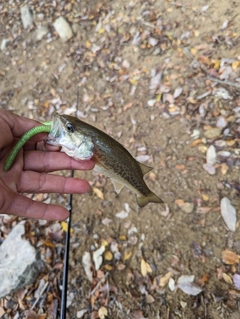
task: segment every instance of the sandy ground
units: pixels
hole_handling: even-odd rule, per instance
[[[150,204],[141,210],[137,205],[135,195],[125,187],[118,196],[109,180],[92,172],[75,172],[76,176],[87,178],[93,186],[93,191],[83,196],[73,196],[73,230],[72,234],[69,273],[69,294],[73,299],[69,308],[69,318],[80,318],[79,311],[84,310],[82,318],[104,318],[102,312],[107,311],[105,318],[232,318],[240,318],[238,306],[240,295],[233,283],[233,275],[239,272],[239,264],[227,265],[222,261],[222,252],[227,249],[240,254],[240,241],[239,228],[234,232],[230,232],[221,218],[220,199],[227,195],[238,214],[239,197],[236,191],[224,186],[223,181],[238,182],[239,167],[236,158],[233,162],[220,160],[215,164],[216,174],[212,175],[202,168],[206,160],[206,150],[218,140],[232,140],[231,151],[237,156],[239,134],[236,116],[232,109],[238,105],[238,88],[231,85],[222,85],[210,80],[208,76],[219,77],[221,59],[230,59],[225,62],[231,69],[229,77],[222,79],[236,83],[239,75],[239,4],[233,1],[216,1],[175,2],[159,0],[145,1],[83,1],[70,5],[57,3],[55,7],[47,2],[41,6],[29,1],[35,15],[36,25],[49,25],[49,36],[36,43],[33,36],[35,26],[30,30],[22,30],[18,6],[5,10],[4,4],[1,13],[1,39],[10,37],[10,42],[5,51],[0,52],[0,106],[21,115],[40,120],[49,120],[54,109],[75,114],[77,97],[79,91],[78,115],[84,120],[103,130],[119,141],[136,157],[153,167],[152,173],[146,175],[146,182],[151,189],[164,200],[164,205]],[[82,256],[99,248],[103,242],[113,255],[105,256],[99,271],[93,270],[93,283],[89,281],[82,263]],[[60,41],[51,24],[61,14],[68,20],[75,32],[74,37],[67,43]],[[173,278],[175,287],[181,275],[193,275],[195,284],[202,290],[196,297],[179,289],[169,290],[169,278]],[[216,127],[217,119],[223,115],[232,133],[231,138],[225,138],[221,129],[216,137],[206,138],[205,132]],[[212,90],[223,86],[232,98],[228,99],[214,95]],[[152,78],[161,72],[161,81],[154,83]],[[144,261],[151,267],[144,277]],[[123,211],[127,212],[125,218],[120,218],[115,215]],[[51,202],[59,202],[62,197],[54,195]],[[160,279],[170,273],[170,277],[159,284]],[[204,97],[196,98],[208,92]]]

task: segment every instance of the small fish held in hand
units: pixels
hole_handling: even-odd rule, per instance
[[[163,203],[163,201],[148,188],[143,178],[144,174],[148,173],[152,168],[141,163],[134,159],[130,153],[117,141],[102,131],[93,126],[82,121],[75,117],[55,113],[52,123],[51,130],[48,136],[47,143],[60,146],[65,153],[77,160],[83,160],[92,159],[95,163],[95,170],[98,172],[103,174],[111,179],[113,183],[116,192],[119,193],[124,185],[137,194],[137,202],[140,207],[143,207],[150,202],[157,203]]]

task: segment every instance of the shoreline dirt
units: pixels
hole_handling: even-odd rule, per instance
[[[240,252],[239,224],[234,233],[228,230],[220,213],[220,200],[225,196],[229,198],[239,217],[239,196],[235,189],[226,187],[223,182],[234,183],[236,189],[239,185],[239,86],[240,63],[239,52],[239,20],[240,6],[233,2],[198,1],[194,3],[157,0],[141,1],[83,1],[44,3],[27,2],[34,14],[35,23],[30,30],[23,30],[20,18],[20,7],[16,4],[3,4],[0,8],[1,39],[10,39],[6,49],[0,53],[0,107],[11,110],[18,114],[44,121],[49,120],[54,110],[74,114],[76,110],[77,93],[79,88],[78,116],[108,133],[123,144],[133,155],[153,167],[153,171],[146,175],[146,182],[153,191],[163,199],[166,205],[148,205],[143,209],[138,209],[134,194],[124,188],[118,196],[109,180],[92,172],[76,172],[76,176],[89,179],[93,191],[83,196],[74,196],[73,207],[73,219],[69,273],[69,318],[171,318],[240,318],[239,311],[240,294],[234,282],[234,275],[240,273],[239,262],[223,262],[222,253],[230,249],[237,257]],[[102,246],[107,247],[99,271],[91,267],[93,282],[89,281],[81,259],[85,252],[92,254]],[[54,30],[53,23],[60,14],[65,17],[74,31],[74,36],[68,43],[63,43]],[[16,294],[7,298],[15,300],[16,310],[9,310],[7,315],[6,299],[2,299],[0,307],[5,311],[3,318],[13,318],[16,313],[31,308],[25,296],[19,309]],[[170,289],[183,275],[194,276],[194,284],[188,283],[188,290],[202,289],[195,297],[181,290]],[[214,146],[218,155],[214,168],[217,172],[211,176],[203,167],[206,162],[206,153],[210,145]],[[48,313],[58,295],[50,289],[44,295],[45,304],[36,308],[36,312]],[[41,25],[48,25],[49,34],[39,42],[34,41],[34,30]],[[66,196],[52,195],[51,202],[61,202]],[[48,263],[54,269],[53,258]],[[213,77],[226,83],[212,81]],[[43,199],[41,194],[33,198]],[[59,245],[53,241],[55,249]]]

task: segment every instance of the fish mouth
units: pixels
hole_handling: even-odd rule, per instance
[[[61,150],[69,156],[74,158],[78,160],[88,160],[92,158],[94,151],[94,145],[91,138],[83,135],[76,132],[72,138],[70,133],[66,132],[65,125],[68,121],[62,116],[57,113],[54,113],[52,119],[51,127],[50,132],[46,140],[47,143],[56,146],[61,146]]]
[[[62,124],[60,120],[59,114],[58,113],[54,113],[53,118],[52,116],[52,121],[50,133],[48,135],[47,140],[46,140],[48,144],[54,145],[58,145],[59,139],[64,133],[63,129],[62,128]]]

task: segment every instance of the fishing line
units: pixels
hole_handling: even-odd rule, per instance
[[[68,200],[67,208],[69,212],[68,225],[66,235],[65,249],[64,260],[63,279],[62,287],[61,306],[60,318],[63,319],[67,318],[66,317],[67,299],[68,277],[68,272],[69,258],[70,238],[70,234],[72,218],[72,202],[73,194],[70,194]],[[74,177],[74,169],[73,171],[72,169],[70,177]]]
[[[66,319],[67,305],[68,275],[69,256],[70,244],[70,234],[72,219],[72,204],[73,194],[70,194],[68,198],[67,208],[69,212],[68,225],[66,235],[65,249],[64,258],[64,264],[62,286],[61,302],[60,319]],[[77,115],[78,108],[79,102],[79,88],[77,85],[77,98],[76,113],[76,117]],[[71,170],[71,175],[70,175],[73,179],[74,175],[74,170]]]

